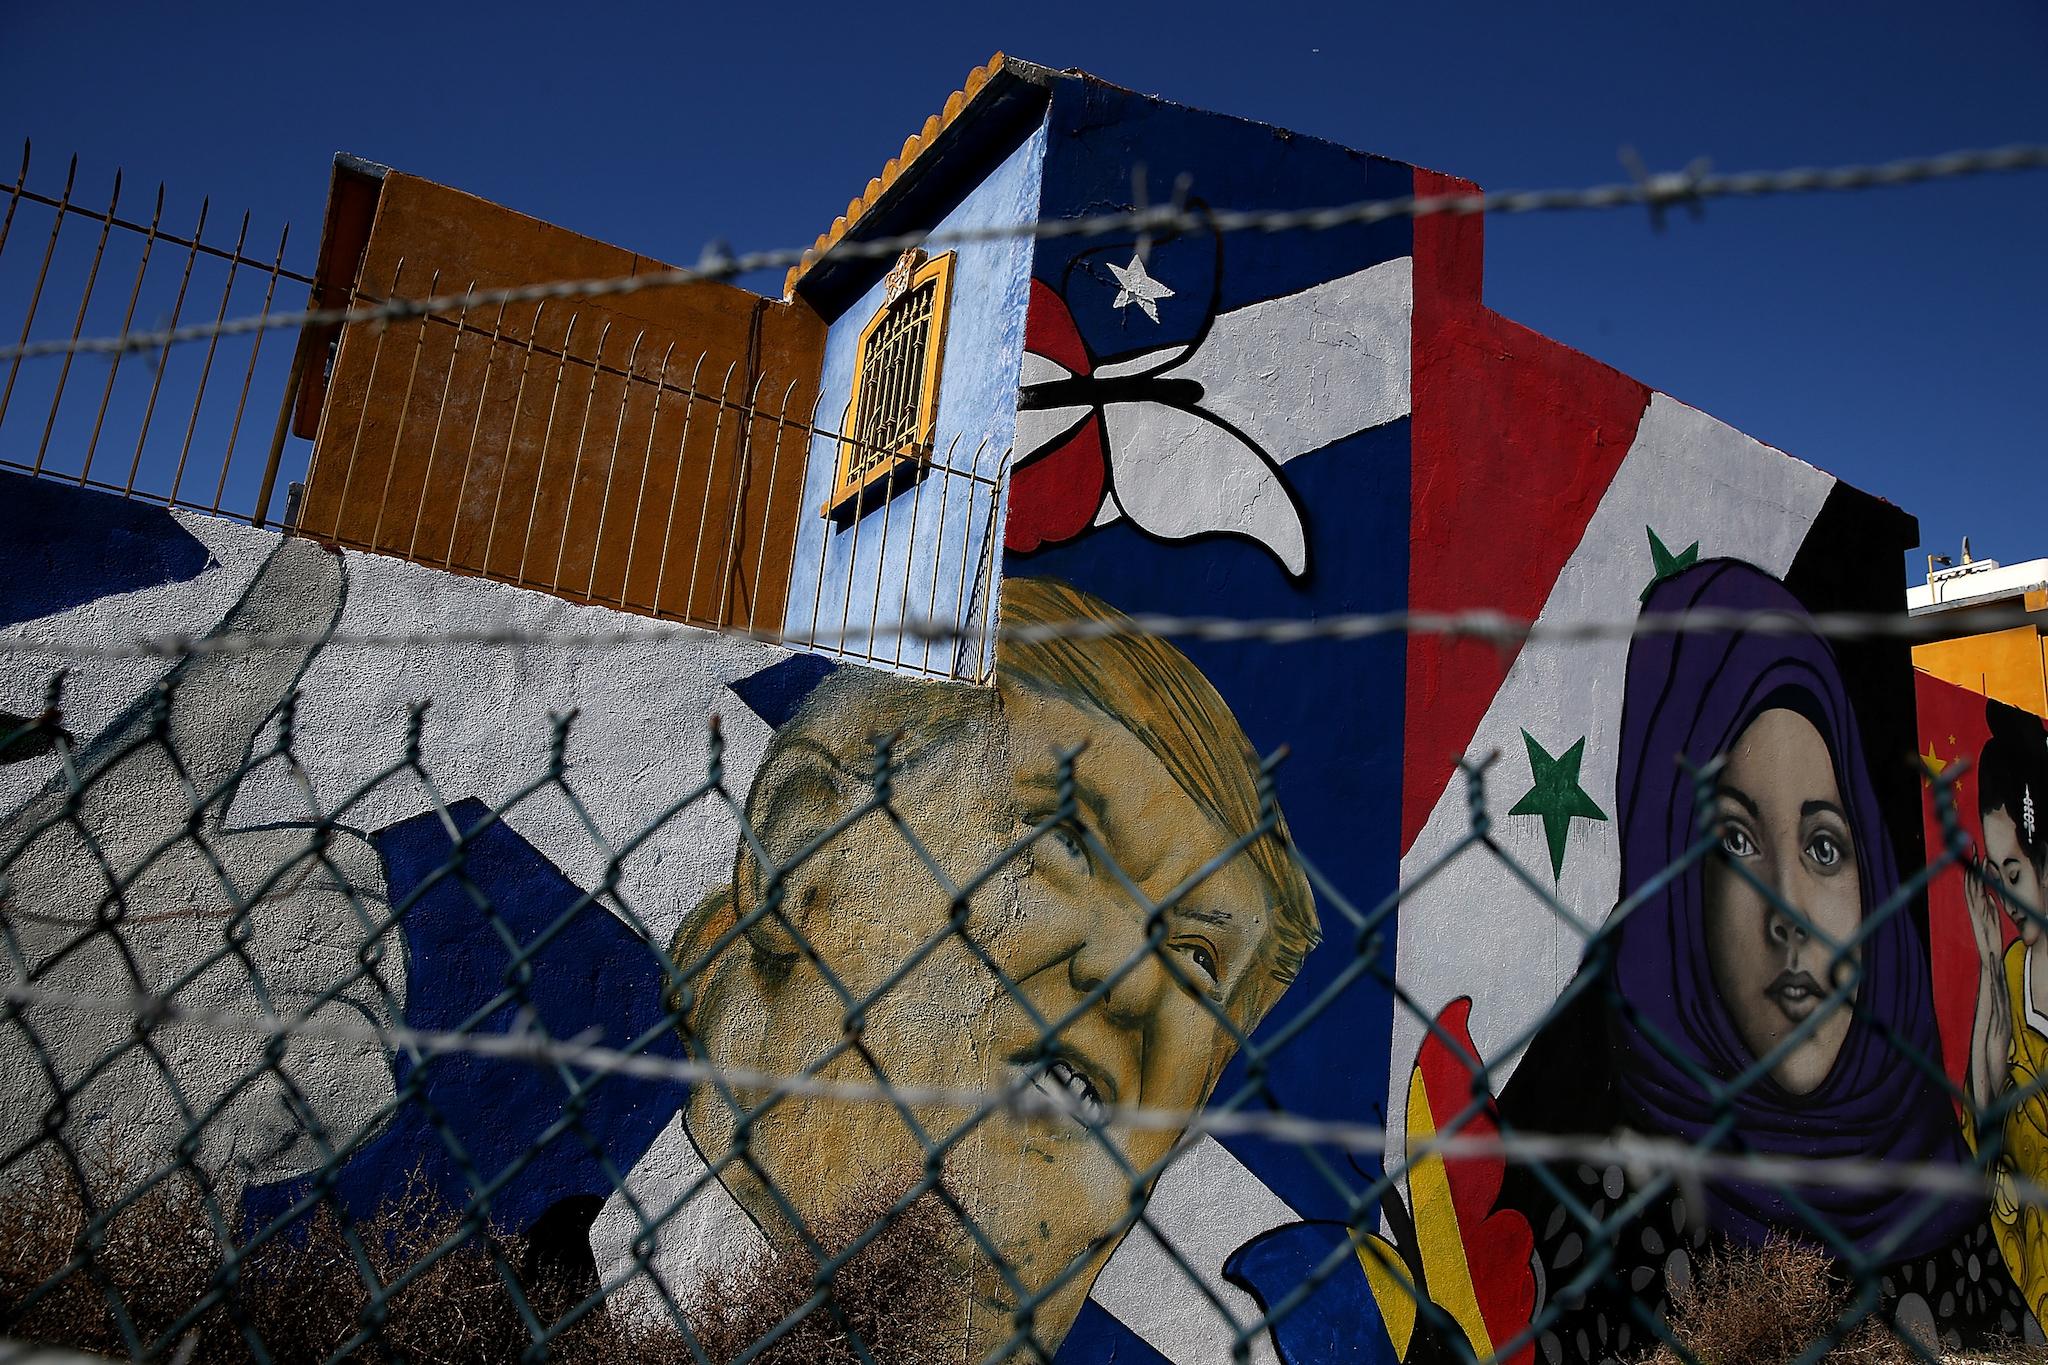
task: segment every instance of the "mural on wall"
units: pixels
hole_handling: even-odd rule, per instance
[[[1885,1267],[1885,1308],[1928,1340],[2028,1333],[2048,1295],[2048,1225],[2017,1205],[1856,1188],[1800,1194],[1730,1179],[1660,1186],[1616,1165],[1533,1170],[1488,1157],[1425,1154],[1440,1133],[1629,1131],[1783,1154],[1996,1162],[2011,1179],[2048,1179],[2048,1105],[2015,1102],[2048,1060],[2048,994],[2033,973],[2044,854],[2040,725],[1922,690],[1923,759],[1979,764],[1962,789],[1979,868],[1899,907],[1922,853],[1904,650],[1783,633],[1604,638],[1517,650],[1423,636],[1254,646],[1121,635],[996,648],[991,688],[932,681],[762,648],[544,667],[455,655],[430,677],[468,716],[443,796],[352,808],[327,860],[266,902],[251,953],[285,959],[274,1004],[428,1028],[512,1026],[529,1009],[553,1031],[755,1069],[929,1087],[1035,1086],[1079,1105],[1249,1103],[1386,1129],[1384,1153],[1079,1125],[992,1115],[947,1148],[943,1182],[1017,1272],[1010,1283],[966,1242],[929,1249],[960,1284],[969,1343],[994,1345],[1021,1295],[1063,1361],[1220,1358],[1230,1340],[1215,1303],[1246,1320],[1318,1286],[1257,1349],[1286,1361],[1601,1360],[1645,1350],[1636,1309],[1664,1304],[1709,1249],[1819,1222]],[[1791,612],[1895,609],[1906,519],[1817,471],[1480,307],[1477,220],[1436,218],[1304,232],[963,246],[937,431],[1014,446],[1003,505],[977,451],[966,479],[914,492],[846,528],[807,514],[790,616],[830,629],[888,619],[886,583],[971,623],[993,582],[1011,623],[1150,614],[1276,617],[1486,606],[1556,625],[1702,606]],[[503,1182],[496,1205],[589,1283],[627,1270],[646,1213],[669,1209],[652,1268],[674,1290],[700,1265],[792,1243],[791,1223],[883,1211],[922,1177],[906,1119],[951,1136],[971,1117],[941,1104],[853,1109],[792,1095],[743,1128],[717,1088],[656,1090],[615,1076],[568,1112],[563,1080],[508,1061],[409,1058],[369,1049],[294,1052],[267,1088],[228,1093],[238,1053],[197,1068],[195,1095],[249,1110],[237,1164],[255,1220],[305,1199],[319,1129],[348,1139],[336,1193],[362,1208],[416,1164],[456,1203],[474,1187],[429,1112]],[[1431,173],[1060,76],[1045,121],[939,223],[963,228],[1127,206],[1134,163],[1189,173],[1211,203],[1301,207],[1446,189]],[[361,591],[376,562],[264,537],[220,603],[224,534],[143,516],[134,555],[89,593],[16,572],[13,613],[98,633],[159,591],[152,629],[283,623],[324,638],[341,620],[466,625],[534,595],[427,574]],[[690,825],[620,870],[572,822],[493,812],[509,793],[505,710],[623,708],[578,787],[610,837],[635,831],[704,770],[676,739],[718,706],[731,736],[728,776],[772,861],[835,834],[787,878],[769,879],[730,825]],[[220,784],[268,736],[295,684],[329,716],[389,719],[422,692],[319,644],[294,654],[193,660],[170,710]],[[51,825],[22,884],[51,905],[33,957],[50,981],[131,970],[65,948],[94,895],[59,878],[73,837]],[[257,862],[302,848],[310,820],[276,772],[222,790],[208,827]],[[145,909],[129,931],[223,999],[243,979],[213,920]],[[87,753],[120,751],[149,725],[147,681],[128,672],[80,711]],[[174,808],[184,789],[144,748],[105,801]],[[165,859],[136,900],[171,907],[217,894],[204,868]],[[1570,1204],[1631,1215],[1620,1262],[1597,1267]],[[832,325],[823,388],[843,394],[869,297]],[[889,735],[893,809],[841,824],[872,794],[877,735]],[[1125,877],[1150,902],[1188,886],[1154,945]],[[109,1096],[116,1120],[174,1136],[173,1115]],[[1467,845],[1473,781],[1484,782],[1494,854]],[[352,944],[396,915],[375,974],[356,973]],[[18,805],[9,833],[35,828],[60,799],[53,784]],[[1060,819],[1059,751],[1078,742],[1074,820]],[[2010,1108],[1995,1135],[1964,1123],[1961,1095]],[[837,443],[817,443],[805,501],[827,497]],[[663,1001],[658,945],[700,983]],[[1257,756],[1290,744],[1267,806]],[[1943,1058],[1946,1080],[1901,1061],[1895,1043]],[[1756,1082],[1723,1106],[1702,1085],[1752,1073]],[[532,982],[507,991],[509,954],[532,949]],[[1333,941],[1289,846],[1316,869]],[[1805,923],[1772,913],[1758,882],[1794,900]],[[1147,1218],[1125,1236],[1136,1168]],[[1826,943],[1855,942],[1847,977]],[[1700,823],[1695,774],[1716,781]]]
[[[318,853],[311,849],[312,816],[256,823],[230,819],[251,742],[299,677],[317,644],[310,648],[194,655],[170,671],[168,704],[153,692],[137,698],[76,755],[79,770],[107,773],[80,797],[76,819],[64,819],[69,794],[60,775],[0,824],[0,844],[11,852],[5,900],[19,951],[0,970],[58,992],[163,990],[176,984],[181,1000],[196,1008],[257,1007],[286,1018],[394,1023],[408,988],[404,955],[390,952],[369,972],[357,972],[356,950],[389,913],[384,874],[369,843],[344,828]],[[266,1040],[257,1034],[224,1037],[190,1023],[169,1023],[157,1033],[158,1050],[187,1060],[177,1073],[185,1105],[221,1116],[203,1131],[202,1160],[257,1181],[298,1174],[320,1163],[315,1134],[357,1133],[393,1092],[388,1062],[377,1049],[310,1038],[251,1086],[242,1079],[260,1068]],[[0,1078],[13,1097],[51,1095],[37,1053],[47,1053],[59,1082],[80,1091],[74,1106],[154,1157],[167,1155],[186,1127],[151,1049],[125,1045],[133,1021],[122,1015],[30,1007],[12,1023],[0,1053]],[[345,578],[338,557],[308,542],[282,542],[216,629],[325,637],[341,612]],[[0,1138],[10,1151],[40,1128],[44,1105],[25,1100],[0,1107]],[[111,877],[124,876],[120,933],[93,933]],[[230,942],[231,925],[247,934],[242,950],[262,965],[260,983]],[[204,842],[179,837],[195,804],[202,806]],[[224,884],[257,905],[240,915]],[[124,575],[114,590],[137,586]]]
[[[1630,1301],[1661,1305],[1709,1246],[1799,1225],[1774,1191],[1711,1182],[1684,1195],[1641,1187],[1622,1169],[1567,1169],[1566,1185],[1599,1215],[1641,1202],[1624,1264],[1595,1283],[1577,1225],[1529,1169],[1477,1158],[1407,1160],[1410,1146],[1442,1132],[1632,1128],[1687,1141],[1709,1136],[1711,1107],[1694,1078],[1763,1072],[1734,1119],[1738,1140],[1765,1151],[1967,1162],[1971,1150],[1948,1085],[1892,1056],[1887,1040],[1934,1049],[1946,1036],[1924,911],[1897,898],[1922,849],[1902,756],[1912,727],[1902,649],[1758,635],[1686,642],[1721,654],[1703,670],[1669,638],[1504,650],[1431,638],[1289,658],[1280,675],[1269,650],[1188,644],[1257,746],[1295,749],[1277,776],[1301,851],[1358,908],[1406,886],[1384,963],[1411,1009],[1327,947],[1304,964],[1300,1001],[1342,972],[1358,978],[1270,1058],[1262,1075],[1291,1110],[1386,1124],[1394,1186],[1364,1222],[1302,1154],[1236,1140],[1208,1176],[1207,1209],[1163,1228],[1185,1252],[1234,1219],[1236,1239],[1188,1260],[1233,1313],[1280,1305],[1313,1273],[1326,1281],[1273,1336],[1282,1359],[1417,1361],[1499,1352],[1514,1360],[1594,1360],[1646,1350]],[[1010,572],[1065,577],[1135,613],[1301,617],[1329,611],[1493,607],[1558,625],[1702,603],[1787,611],[1896,609],[1894,553],[1911,543],[1907,519],[1811,468],[1483,308],[1477,220],[1427,219],[1344,245],[1236,234],[1037,248],[1005,542]],[[1093,212],[1127,201],[1130,161],[1185,170],[1211,202],[1287,203],[1300,175],[1320,194],[1455,192],[1448,179],[1092,87],[1051,111],[1044,203]],[[1889,1264],[1886,1306],[1930,1340],[2031,1330],[1982,1205],[1839,1191],[1806,1199],[1829,1231]],[[1074,1360],[1144,1342],[1190,1357],[1202,1348],[1126,1293],[1113,1259],[1068,1344]],[[1655,882],[1699,837],[1679,756],[1724,762],[1719,851],[1689,877]],[[1811,873],[1800,893],[1815,934],[1774,923],[1738,866]],[[1470,792],[1459,759],[1490,756],[1482,780],[1501,859],[1478,853],[1437,867],[1471,833]],[[1851,1002],[1813,946],[1828,935],[1861,937]],[[1382,1174],[1367,1154],[1323,1154],[1360,1187]],[[1585,945],[1618,903],[1631,911],[1597,959]],[[1398,359],[1399,384],[1375,382],[1374,356]],[[1399,789],[1369,779],[1375,760],[1401,767]],[[1357,1046],[1377,1029],[1392,1034],[1383,1060]],[[1241,417],[1231,387],[1259,386]],[[1675,1038],[1677,1061],[1646,1039]]]
[[[1406,1135],[1411,1153],[1438,1132],[1624,1133],[1772,1155],[1964,1164],[1973,1138],[1946,1077],[1911,1060],[1940,1057],[1953,1037],[1937,1006],[1936,962],[1901,872],[1849,691],[1833,651],[1815,635],[1747,633],[1637,636],[1628,650],[1616,764],[1622,922],[1598,942],[1523,1051],[1497,1101],[1489,1097],[1467,1025],[1475,1003],[1452,1000],[1425,1036],[1408,1089]],[[1883,1311],[1929,1344],[2019,1336],[2032,1322],[2025,1218],[2011,1197],[1992,1202],[1897,1188],[1784,1186],[1712,1176],[1689,1186],[1615,1167],[1563,1162],[1544,1171],[1485,1158],[1420,1157],[1382,1204],[1387,1237],[1305,1222],[1268,1233],[1240,1250],[1231,1273],[1272,1304],[1318,1266],[1331,1278],[1275,1339],[1287,1362],[1342,1358],[1334,1342],[1375,1361],[1439,1360],[1445,1336],[1510,1360],[1601,1361],[1648,1349],[1630,1301],[1661,1311],[1715,1245],[1757,1245],[1773,1234],[1833,1239],[1882,1266]],[[1643,597],[1644,612],[1734,608],[1804,616],[1806,607],[1773,576],[1740,561],[1709,559],[1663,574]],[[2037,864],[1998,819],[2006,803],[2024,812],[2026,783],[2006,755],[2048,769],[2040,722],[2014,715],[2024,748],[1992,736],[1985,859],[2024,894]],[[2032,1075],[2025,1045],[2004,1046],[1998,1022],[2020,1015],[1989,987],[1963,1003],[1971,1086],[1991,1097]],[[2041,1128],[2022,1105],[2007,1121],[2005,1168],[2028,1173]],[[1596,1260],[1573,1206],[1600,1220],[1627,1211],[1612,1262]],[[1991,895],[1951,914],[1953,931],[1996,945]],[[2019,982],[2026,971],[2017,954],[1980,975]],[[1740,1078],[1749,1082],[1730,1100],[1715,1090]]]
[[[1921,673],[1917,678],[1922,760],[1932,778],[1946,774],[1954,786],[1955,816],[1965,838],[1958,863],[1938,874],[1927,892],[1945,1065],[1976,1110],[2002,1119],[1990,1133],[1966,1124],[1966,1138],[1995,1172],[1991,1223],[2003,1261],[2037,1321],[2048,1311],[2048,1222],[2038,1207],[2017,1198],[2016,1183],[2048,1181],[2048,1104],[2041,1093],[2041,1076],[2048,1063],[2048,953],[2041,914],[2048,909],[2048,806],[2048,733],[2039,717]],[[1946,843],[1931,782],[1924,799],[1930,849]]]
[[[78,773],[95,774],[72,812],[57,753],[9,754],[9,775],[49,776],[0,823],[11,953],[0,971],[59,993],[168,991],[193,1010],[255,1011],[312,1026],[265,1069],[266,1036],[184,1019],[162,1023],[137,1047],[127,1014],[27,1005],[0,1030],[0,1082],[18,1102],[0,1107],[0,1144],[33,1142],[54,1082],[68,1088],[75,1132],[98,1136],[148,1165],[169,1157],[194,1115],[206,1117],[194,1155],[250,1230],[296,1209],[311,1192],[313,1171],[335,1164],[332,1193],[357,1216],[369,1216],[410,1177],[454,1208],[468,1203],[478,1178],[493,1181],[491,1216],[580,1283],[596,1288],[587,1232],[619,1170],[636,1162],[675,1112],[675,1091],[655,1082],[473,1054],[423,1058],[360,1038],[363,1027],[502,1031],[529,1024],[654,1056],[681,1056],[681,1043],[664,1027],[660,962],[626,900],[581,886],[490,803],[450,790],[445,807],[417,785],[400,797],[427,810],[380,825],[392,794],[334,779],[337,759],[371,774],[400,756],[404,728],[377,730],[382,699],[358,660],[313,677],[343,616],[429,609],[388,580],[413,574],[474,621],[535,596],[156,510],[139,517],[121,500],[35,482],[56,496],[64,533],[6,540],[10,558],[61,563],[79,572],[66,597],[53,599],[39,574],[10,571],[0,613],[47,636],[97,638],[128,611],[157,631],[175,628],[178,612],[149,609],[150,594],[226,584],[231,606],[193,633],[299,637],[298,647],[193,654],[139,694],[110,700],[88,664],[69,679],[65,719],[112,714],[69,758]],[[160,555],[117,556],[94,597],[103,510],[122,544],[164,547]],[[7,656],[7,703],[22,713],[38,662],[33,648]],[[548,731],[534,728],[525,764],[498,764],[500,784],[545,769]],[[296,709],[295,764],[273,754],[281,718]],[[97,928],[111,878],[119,880],[117,931]],[[352,569],[375,569],[369,598],[351,592]],[[473,683],[488,674],[443,659]]]
[[[1297,580],[1309,570],[1305,511],[1282,468],[1303,454],[1407,415],[1410,266],[1405,257],[1222,312],[1225,242],[1213,234],[1091,249],[1066,261],[1058,287],[1034,277],[1025,339],[1016,441],[1006,518],[1006,549],[1021,556],[1123,518],[1164,541],[1236,534],[1266,547]],[[1077,272],[1103,268],[1115,283],[1114,310],[1138,305],[1149,322],[1160,323],[1159,300],[1179,297],[1194,319],[1192,335],[1106,359],[1092,352],[1066,300]],[[1148,258],[1183,284],[1184,294],[1153,278]],[[1124,250],[1132,254],[1128,267],[1114,264]]]
[[[1499,1100],[1504,1125],[1533,1131],[1627,1131],[1778,1155],[1958,1164],[1967,1160],[1962,1131],[1943,1077],[1913,1064],[1940,1052],[1925,929],[1901,885],[1900,865],[1873,779],[1871,750],[1833,651],[1816,636],[1748,633],[1640,636],[1629,648],[1617,761],[1622,921],[1588,965],[1569,1005],[1532,1042]],[[1904,1189],[1774,1185],[1709,1177],[1693,1192],[1663,1189],[1634,1217],[1616,1266],[1585,1284],[1555,1197],[1524,1170],[1507,1193],[1548,1234],[1539,1247],[1540,1267],[1564,1314],[1549,1329],[1544,1353],[1591,1359],[1626,1348],[1627,1297],[1659,1301],[1687,1278],[1705,1237],[1754,1246],[1776,1231],[1818,1241],[1820,1232],[1885,1267],[1884,1308],[1924,1340],[2017,1336],[2026,1312],[1998,1258],[1983,1202]],[[1644,611],[1735,608],[1803,615],[1804,606],[1770,575],[1735,561],[1703,560],[1655,585]],[[1641,1193],[1635,1177],[1581,1172],[1553,1172],[1577,1198],[1611,1210]],[[1703,841],[1707,854],[1674,878],[1662,873]],[[1716,1098],[1713,1085],[1754,1077],[1732,1101]]]
[[[14,811],[3,833],[26,841],[6,903],[37,984],[87,991],[110,977],[211,1005],[381,1028],[504,1032],[531,1025],[616,1048],[832,1077],[989,1089],[1028,1084],[1090,1110],[1111,1102],[1197,1109],[1224,1076],[1237,1042],[1287,995],[1319,935],[1316,910],[1254,750],[1230,707],[1185,653],[1146,635],[1004,646],[993,688],[920,680],[747,645],[748,669],[669,648],[647,664],[704,671],[726,700],[733,774],[771,857],[800,849],[871,792],[876,735],[896,732],[890,782],[900,828],[878,813],[846,828],[781,884],[783,918],[759,915],[765,877],[729,827],[705,867],[663,866],[695,908],[666,916],[620,867],[594,878],[510,793],[546,766],[546,729],[461,773],[425,757],[436,786],[395,805],[378,781],[344,794],[402,756],[391,658],[334,660],[388,608],[431,623],[438,603],[472,622],[546,598],[295,540],[193,521],[207,536],[199,565],[171,561],[157,578],[31,621],[36,636],[99,638],[127,613],[162,630],[175,615],[149,603],[187,578],[231,603],[195,632],[303,636],[299,649],[203,653],[172,669],[168,701],[147,684],[79,746],[81,766],[109,765],[73,825],[49,821],[65,785],[41,754],[43,789]],[[580,1289],[595,1289],[629,1251],[603,1224],[620,1211],[614,1172],[636,1183],[686,1145],[702,1203],[734,1212],[715,1245],[664,1234],[685,1259],[671,1285],[791,1236],[770,1184],[818,1220],[900,1194],[921,1172],[922,1151],[895,1110],[789,1099],[750,1125],[750,1163],[726,1163],[734,1121],[718,1092],[461,1053],[427,1058],[344,1037],[291,1041],[274,1072],[260,1069],[263,1036],[170,1024],[79,1091],[77,1122],[166,1153],[186,1130],[167,1081],[197,1110],[220,1109],[198,1157],[250,1233],[327,1193],[362,1217],[412,1179],[454,1207],[488,1186],[491,1216]],[[1001,1339],[1020,1285],[1046,1345],[1065,1337],[1130,1218],[1180,1134],[997,1115],[949,1145],[943,1179],[1019,1277],[1010,1285],[967,1239],[931,1251],[960,1274],[963,1332],[985,1346]],[[34,1007],[24,1017],[73,1081],[126,1035],[123,1015],[73,1017]],[[481,694],[436,703],[493,714],[560,696],[545,663],[496,675],[454,658],[437,663]],[[1010,620],[1126,620],[1112,606],[1052,579],[1008,584]],[[117,872],[168,846],[126,891],[121,933],[94,933],[103,882],[75,875],[89,830]],[[897,830],[912,828],[954,884],[1012,857],[976,890],[966,936],[945,933],[951,897]],[[43,1094],[27,1034],[13,1023],[0,1036],[11,1094]],[[674,1032],[656,942],[701,974]],[[910,962],[909,974],[866,1010],[858,1047],[848,1047],[841,988],[862,996]],[[206,845],[221,854],[218,872],[181,836],[192,790],[207,794]],[[72,680],[72,722],[83,728],[108,704],[88,672]],[[300,766],[280,784],[270,749],[288,712]],[[100,495],[75,493],[65,521],[87,539]],[[27,650],[5,655],[10,704],[34,675]],[[920,1104],[916,1121],[943,1137],[970,1116]],[[9,1138],[31,1140],[43,1107],[8,1107]],[[1073,817],[1061,816],[1061,755],[1076,746]],[[605,753],[577,789],[602,819]],[[238,952],[227,945],[238,893],[252,905]],[[160,722],[186,765],[182,777],[148,736]],[[613,661],[583,699],[633,683]],[[1172,899],[1153,949],[1147,905]]]
[[[1399,610],[1406,598],[1412,305],[1411,225],[1396,220],[1317,232],[1215,234],[1206,230],[1035,244],[1004,529],[1005,596],[1018,577],[1058,577],[1133,613],[1259,617]],[[1284,660],[1263,647],[1180,641],[1261,753],[1292,746],[1273,776],[1296,846],[1352,904],[1370,906],[1394,888],[1400,789],[1402,647],[1397,640],[1290,644]],[[1115,1249],[1066,1341],[1061,1360],[1222,1358],[1232,1335],[1213,1304],[1248,1322],[1260,1314],[1257,1298],[1225,1271],[1247,1237],[1305,1219],[1342,1220],[1349,1201],[1322,1172],[1351,1169],[1347,1154],[1231,1136],[1198,1141],[1158,1183],[1143,1227]],[[1206,204],[1289,208],[1409,193],[1409,167],[1087,82],[1058,83],[1048,116],[1042,212],[1059,217],[1128,207],[1135,163],[1167,181],[1183,173]],[[1271,1104],[1318,1118],[1375,1121],[1384,1108],[1388,996],[1369,974],[1392,971],[1392,934],[1309,953],[1295,985],[1254,1037],[1255,1067],[1240,1053],[1214,1086],[1216,1102]]]
[[[1025,1083],[1076,1102],[1083,1115],[1107,1103],[1195,1109],[1209,1096],[1236,1046],[1286,992],[1319,933],[1312,893],[1285,850],[1285,819],[1262,808],[1260,762],[1225,702],[1181,651],[1148,635],[1003,644],[993,691],[843,668],[818,676],[802,701],[777,696],[782,721],[756,774],[746,807],[767,858],[778,864],[855,815],[873,797],[876,734],[889,735],[891,812],[862,813],[777,883],[746,845],[736,851],[732,884],[714,891],[677,932],[671,957],[695,982],[682,1028],[693,1055],[748,1071],[990,1092]],[[963,1233],[944,1253],[966,1302],[969,1359],[1005,1341],[1019,1292],[1034,1297],[1037,1340],[1051,1348],[1064,1337],[1127,1222],[1135,1172],[1149,1173],[1175,1149],[1178,1132],[1117,1127],[1098,1134],[1076,1119],[1032,1120],[921,1102],[911,1108],[922,1130],[949,1151],[942,1179],[1016,1277],[1014,1286]],[[896,1109],[786,1096],[747,1124],[745,1160],[734,1160],[737,1113],[719,1087],[697,1086],[684,1113],[691,1143],[774,1246],[796,1243],[790,1212],[812,1227],[880,1215],[920,1178],[925,1151]],[[1117,625],[1122,613],[1057,581],[1023,578],[1005,584],[1005,621],[1016,625],[1082,619]],[[1061,755],[1085,745],[1073,765],[1075,810],[1062,811]],[[975,884],[959,934],[946,932],[954,887]],[[842,1026],[850,1002],[862,1002],[859,1034]],[[1148,909],[1174,897],[1155,934]]]

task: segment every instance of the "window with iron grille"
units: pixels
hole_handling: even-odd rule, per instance
[[[828,517],[872,504],[890,491],[885,486],[898,472],[929,460],[935,418],[953,254],[930,258],[914,249],[901,258],[885,280],[884,304],[864,329],[858,343],[854,380],[841,442],[834,489],[823,510]]]

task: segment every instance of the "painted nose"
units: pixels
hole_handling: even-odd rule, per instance
[[[1805,927],[1783,911],[1773,909],[1768,913],[1767,932],[1772,944],[1780,948],[1793,949],[1804,944],[1810,937]]]
[[[1152,1016],[1168,977],[1157,950],[1148,943],[1145,911],[1137,905],[1104,906],[1087,938],[1069,962],[1072,985],[1083,995],[1100,990],[1104,993],[1095,1008],[1109,1021],[1123,1028],[1139,1027]]]

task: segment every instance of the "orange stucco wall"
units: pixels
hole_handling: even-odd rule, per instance
[[[806,441],[826,329],[805,303],[774,301],[730,285],[701,282],[620,295],[439,313],[423,321],[349,328],[334,358],[298,528],[310,536],[665,617],[778,628],[786,593]],[[570,279],[645,275],[668,267],[434,183],[393,172],[385,177],[352,292],[358,303]]]
[[[1914,666],[1920,671],[2041,716],[2048,717],[2048,639],[2037,627],[2024,626],[1916,646],[1913,651]],[[2027,593],[2025,605],[2030,612],[2048,609],[2048,592]]]

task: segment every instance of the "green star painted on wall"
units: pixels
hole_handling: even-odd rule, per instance
[[[1699,557],[1700,543],[1696,540],[1684,549],[1675,553],[1669,550],[1652,527],[1645,526],[1653,562],[1653,577],[1643,590],[1638,600],[1645,600],[1658,583],[1694,565]]]
[[[1533,785],[1507,813],[1511,815],[1536,815],[1542,819],[1555,880],[1561,876],[1571,819],[1578,818],[1604,822],[1609,818],[1586,793],[1579,780],[1586,740],[1583,736],[1561,755],[1553,757],[1526,729],[1522,733],[1530,763]]]

